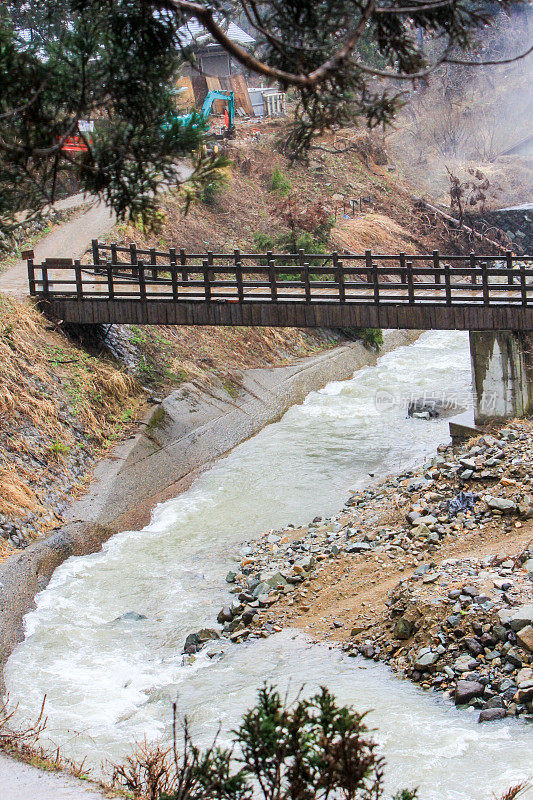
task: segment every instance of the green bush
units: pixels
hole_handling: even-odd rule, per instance
[[[123,764],[114,767],[114,782],[138,797],[145,797],[151,800],[251,800],[256,796],[269,800],[327,800],[332,797],[347,800],[375,800],[383,796],[384,760],[379,754],[362,715],[350,707],[337,705],[335,698],[324,686],[315,696],[308,699],[299,698],[290,706],[274,687],[265,686],[259,691],[257,704],[244,715],[240,725],[233,733],[233,743],[229,749],[220,747],[216,741],[204,752],[192,743],[187,719],[182,726],[182,742],[179,750],[176,739],[177,722],[174,708],[174,747],[169,749],[160,744],[151,746],[145,743]],[[417,790],[397,793],[396,800],[414,800]]]
[[[218,202],[228,182],[228,177],[226,173],[220,170],[215,172],[211,181],[205,184],[201,192],[200,198],[203,203],[209,206],[215,206]]]
[[[292,184],[289,178],[285,174],[281,168],[277,167],[273,170],[270,180],[270,190],[282,197],[288,196],[292,190]]]
[[[365,346],[373,348],[379,351],[383,345],[383,331],[379,328],[368,328],[342,327],[338,329],[346,338],[353,340],[362,341]]]
[[[274,249],[276,244],[274,238],[269,234],[259,232],[255,232],[253,236],[255,250],[259,253],[265,253],[270,250]]]

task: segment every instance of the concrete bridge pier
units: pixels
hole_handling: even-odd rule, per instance
[[[474,397],[474,418],[476,424],[483,424],[494,421],[523,416],[533,412],[533,332],[503,330],[499,331],[469,331]]]

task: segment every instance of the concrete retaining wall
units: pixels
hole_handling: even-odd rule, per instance
[[[531,333],[503,330],[499,331],[470,331],[470,345],[474,394],[474,414],[476,424],[482,425],[492,421],[524,416],[533,410],[533,337]]]

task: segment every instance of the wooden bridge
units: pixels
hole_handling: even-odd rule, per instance
[[[415,329],[533,330],[533,256],[516,256],[509,252],[500,256],[466,255],[443,255],[436,251],[429,255],[377,254],[367,251],[364,255],[287,253],[246,254],[236,250],[231,254],[210,252],[193,254],[174,249],[165,251],[93,242],[91,264],[57,258],[35,265],[32,252],[27,252],[29,290],[46,312],[68,323],[90,324],[107,323],[193,325],[230,325],[323,327],[347,326]]]

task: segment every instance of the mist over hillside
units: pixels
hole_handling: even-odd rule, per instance
[[[530,201],[533,194],[533,142],[527,143],[533,128],[533,54],[514,62],[499,66],[470,67],[451,65],[440,67],[427,81],[417,81],[406,93],[406,103],[399,115],[395,129],[387,138],[389,146],[395,154],[406,177],[421,191],[446,202],[450,183],[449,171],[467,181],[471,175],[468,170],[482,170],[484,177],[484,208],[491,209]],[[510,14],[500,14],[493,27],[483,31],[480,38],[479,58],[500,60],[513,57],[527,49],[533,38],[533,7],[528,4]],[[518,152],[506,153],[520,143],[524,143]]]

